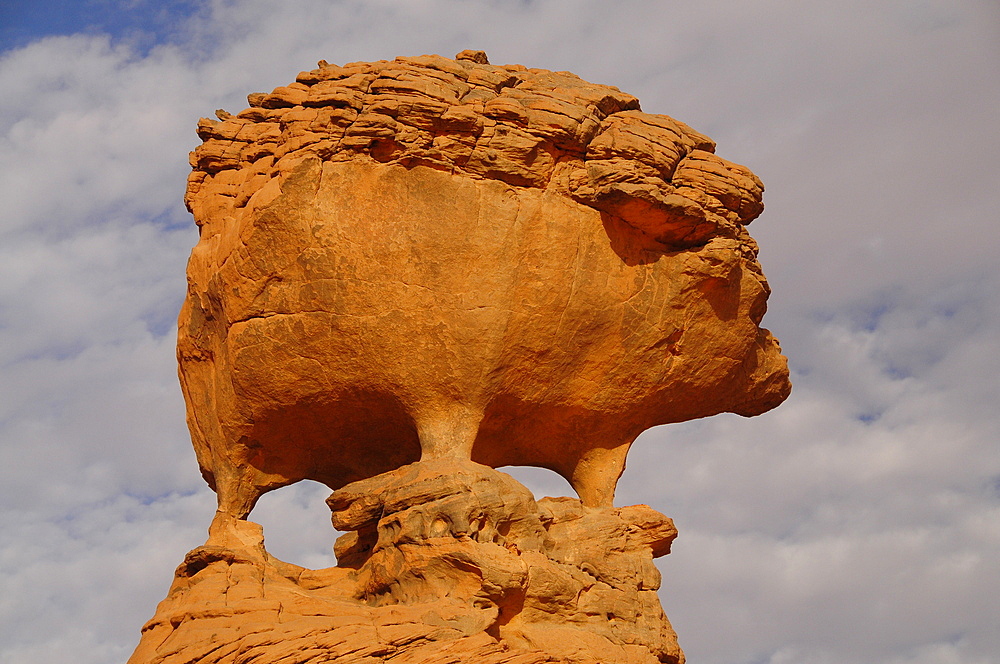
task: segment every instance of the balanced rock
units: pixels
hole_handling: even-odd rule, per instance
[[[761,213],[762,184],[749,170],[715,156],[713,141],[667,116],[642,113],[635,97],[563,72],[488,65],[482,52],[463,52],[457,60],[429,56],[336,66],[325,64],[268,94],[250,94],[250,109],[198,123],[203,143],[193,154],[187,201],[202,232],[188,267],[189,291],[180,318],[178,354],[189,423],[201,468],[227,514],[245,518],[262,492],[308,478],[335,488],[428,457],[455,457],[490,465],[529,465],[549,468],[567,478],[587,506],[609,506],[630,444],[646,428],[726,412],[754,416],[778,405],[789,393],[787,366],[776,341],[760,324],[769,291],[745,226]]]
[[[762,212],[762,183],[748,170],[714,155],[714,142],[669,116],[642,113],[635,97],[564,72],[491,65],[481,51],[464,51],[453,59],[429,56],[336,66],[323,62],[288,86],[249,96],[250,109],[200,121],[186,199],[201,233],[188,265],[188,293],[179,319],[178,356],[188,421],[199,464],[220,502],[206,545],[189,553],[129,663],[134,664],[337,662],[681,663],[684,657],[656,596],[661,580],[652,560],[668,552],[676,531],[668,518],[646,506],[615,508],[612,499],[632,441],[648,427],[726,412],[752,416],[776,407],[790,392],[786,362],[773,336],[760,326],[769,290],[746,226]],[[307,478],[329,485],[338,567],[311,571],[277,560],[264,549],[261,527],[246,520],[261,494]],[[566,477],[579,496],[536,500],[527,489],[496,469],[510,464],[546,467]]]

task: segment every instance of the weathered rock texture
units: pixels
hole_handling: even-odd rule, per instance
[[[642,113],[636,99],[612,87],[589,84],[571,74],[485,64],[485,58],[469,55],[456,61],[432,55],[339,67],[325,64],[272,93],[250,95],[251,109],[198,123],[204,142],[193,154],[187,200],[202,233],[188,266],[189,292],[180,319],[178,350],[190,425],[200,465],[227,513],[245,517],[261,492],[309,477],[335,488],[429,456],[468,458],[495,467],[511,464],[545,466],[565,476],[587,505],[609,505],[630,443],[650,426],[726,412],[755,415],[778,405],[789,391],[786,364],[773,337],[759,326],[769,291],[745,226],[762,211],[760,181],[746,169],[716,157],[712,141],[669,117]]]
[[[249,97],[250,109],[198,122],[203,144],[194,152],[186,201],[202,232],[188,267],[189,291],[179,321],[178,357],[191,434],[203,474],[220,498],[208,545],[191,553],[145,634],[132,662],[511,661],[677,662],[683,658],[654,594],[659,582],[651,557],[666,553],[675,532],[668,519],[646,507],[613,508],[614,490],[633,439],[648,427],[726,412],[754,416],[778,405],[789,393],[787,366],[773,337],[760,326],[769,290],[745,226],[762,212],[762,184],[748,169],[715,156],[713,141],[667,116],[642,113],[635,97],[563,72],[489,65],[483,53],[466,51],[453,60],[431,55],[338,67],[324,62],[291,85]],[[257,527],[245,520],[262,492],[309,478],[331,486],[334,525],[349,532],[337,542],[338,568],[310,572],[275,560],[265,553]],[[534,464],[563,474],[581,498],[538,501],[495,467]]]
[[[670,520],[647,506],[587,509],[575,498],[546,498],[536,503],[529,491],[505,474],[468,461],[441,459],[419,462],[339,489],[329,499],[335,526],[348,532],[337,541],[338,568],[308,570],[273,559],[265,550],[259,525],[242,520],[216,527],[209,544],[189,553],[131,660],[134,664],[339,662],[514,663],[628,663],[683,662],[683,655],[655,594],[661,580],[652,558],[667,553],[676,532]]]

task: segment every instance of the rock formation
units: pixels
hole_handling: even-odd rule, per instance
[[[250,109],[200,121],[186,200],[201,231],[188,268],[189,290],[179,321],[178,356],[190,431],[203,474],[220,499],[207,544],[187,555],[130,663],[207,662],[681,662],[684,658],[656,597],[660,579],[651,559],[667,552],[676,533],[670,520],[646,506],[613,507],[614,490],[633,439],[651,426],[727,412],[753,416],[777,406],[790,392],[786,364],[774,339],[760,324],[769,291],[745,226],[762,212],[762,183],[748,170],[714,155],[714,142],[668,116],[643,113],[635,97],[563,72],[490,65],[482,52],[465,51],[453,59],[429,56],[335,66],[323,62],[288,86],[249,96]],[[306,571],[267,554],[259,526],[245,520],[261,494],[306,478],[330,486],[338,568]],[[580,497],[539,500],[496,467],[531,464],[565,476]]]

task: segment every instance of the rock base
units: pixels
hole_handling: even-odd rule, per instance
[[[343,487],[328,499],[336,528],[347,531],[335,544],[338,567],[312,571],[277,560],[265,551],[261,526],[248,521],[217,519],[206,545],[191,551],[179,567],[168,595],[143,629],[142,640],[128,664],[296,663],[343,662],[531,664],[547,662],[619,664],[683,663],[675,634],[657,600],[660,577],[652,558],[668,553],[676,532],[670,519],[644,505],[619,508],[584,508],[576,498],[546,498],[536,502],[528,490],[509,476],[473,462],[452,460],[426,460]]]

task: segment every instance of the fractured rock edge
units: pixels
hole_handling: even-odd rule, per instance
[[[519,187],[556,188],[581,203],[620,217],[668,249],[700,246],[715,236],[747,239],[740,229],[762,213],[762,183],[750,170],[714,155],[715,142],[669,116],[641,112],[638,100],[615,87],[589,83],[570,73],[526,68],[520,65],[492,66],[484,58],[452,60],[432,54],[371,63],[327,64],[299,74],[295,83],[247,97],[251,107],[235,115],[219,110],[219,120],[201,119],[197,130],[204,142],[191,155],[192,171],[185,200],[200,224],[214,215],[199,212],[208,207],[239,211],[299,159],[311,155],[330,161],[349,161],[363,156],[381,163],[427,167],[476,179],[495,179]]]

